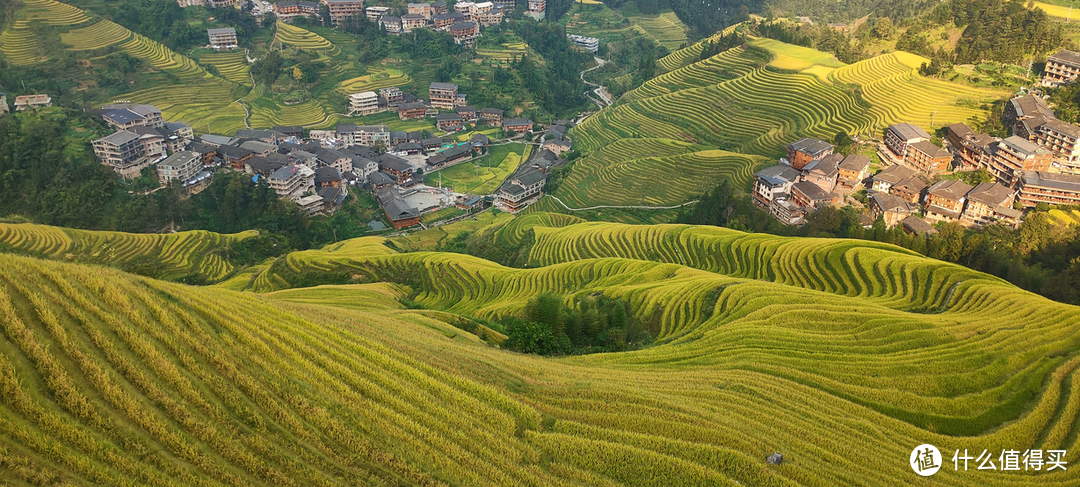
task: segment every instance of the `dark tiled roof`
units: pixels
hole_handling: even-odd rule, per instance
[[[437,122],[452,121],[459,121],[459,122],[463,120],[460,114],[451,112],[452,113],[439,113],[436,117]]]
[[[1010,103],[1016,113],[1017,117],[1021,117],[1044,116],[1050,118],[1055,118],[1055,115],[1044,100],[1040,97],[1030,94],[1010,99]]]
[[[1047,150],[1019,136],[1012,136],[1001,141],[1001,143],[1010,146],[1015,151],[1025,156],[1029,156],[1037,154],[1048,153]]]
[[[1023,171],[1023,182],[1025,186],[1033,186],[1059,190],[1080,193],[1080,176],[1039,171]]]
[[[843,159],[838,166],[841,169],[850,171],[859,172],[866,170],[869,166],[871,162],[869,158],[860,154],[851,154]]]
[[[242,158],[255,153],[249,150],[234,146],[222,145],[217,149],[217,153],[234,158]]]
[[[328,167],[321,167],[315,170],[315,178],[316,184],[321,184],[327,182],[340,181],[342,180],[342,176],[338,168],[326,166]]]
[[[797,170],[790,166],[785,164],[779,164],[762,169],[756,172],[755,176],[775,185],[795,182],[801,174],[799,170]]]
[[[908,177],[914,175],[915,171],[905,166],[898,165],[894,165],[887,168],[874,176],[874,180],[881,181],[891,184],[895,184]]]
[[[972,128],[967,125],[963,123],[956,123],[948,125],[949,132],[956,134],[958,137],[962,138],[974,132]]]
[[[820,187],[818,185],[808,181],[802,181],[794,184],[792,188],[793,192],[797,190],[807,196],[812,201],[820,201],[829,200],[833,197],[831,193],[827,192]]]
[[[927,140],[911,143],[910,148],[928,155],[930,158],[945,158],[952,157],[952,155],[949,151],[938,146]]]
[[[967,196],[969,200],[981,203],[994,208],[1006,202],[1013,195],[1013,191],[1007,187],[997,183],[981,183],[969,192]]]
[[[435,82],[431,82],[429,89],[453,90],[458,90],[458,85],[451,83]]]
[[[1073,138],[1080,138],[1080,127],[1057,119],[1047,120],[1043,125],[1043,128],[1052,130],[1056,132],[1061,133]]]
[[[402,173],[412,170],[412,165],[407,161],[391,154],[383,154],[376,159],[381,168],[386,168]]]
[[[480,109],[479,113],[484,114],[495,115],[499,115],[499,116],[503,115],[504,111],[500,109],[492,108],[483,108],[481,109]]]
[[[958,179],[951,179],[949,180],[942,180],[930,187],[929,192],[930,195],[946,198],[951,200],[958,201],[966,196],[973,187]]]
[[[503,119],[503,126],[520,126],[532,124],[531,120],[522,118],[513,118],[509,119]]]
[[[932,227],[929,223],[913,215],[909,215],[900,221],[906,231],[920,235],[924,235],[937,233],[937,230]]]
[[[884,212],[893,212],[906,213],[911,214],[914,210],[913,205],[903,199],[893,195],[885,193],[876,193],[870,197],[875,205]]]
[[[1049,57],[1049,59],[1076,65],[1080,65],[1080,52],[1073,51],[1069,50],[1062,50]]]
[[[833,149],[833,145],[819,139],[811,138],[803,138],[793,143],[789,144],[789,148],[794,151],[805,153],[814,156]]]

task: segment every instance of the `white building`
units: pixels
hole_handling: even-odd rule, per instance
[[[367,92],[356,93],[349,95],[349,111],[350,115],[365,115],[375,113],[379,111],[379,96],[373,91],[365,91]]]

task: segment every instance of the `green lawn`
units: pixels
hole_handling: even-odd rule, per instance
[[[442,187],[451,187],[456,192],[484,195],[492,193],[507,176],[515,170],[522,159],[523,151],[527,159],[529,146],[519,143],[513,143],[499,146],[491,147],[488,154],[478,159],[439,171],[432,172],[425,177],[425,183],[434,186],[440,183],[440,173]]]

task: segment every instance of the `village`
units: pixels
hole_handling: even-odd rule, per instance
[[[1017,228],[1025,210],[1041,205],[1080,205],[1080,127],[1058,119],[1039,90],[1018,94],[1006,102],[1003,120],[1011,135],[1004,139],[977,132],[963,122],[948,125],[940,147],[933,142],[934,137],[916,125],[905,123],[889,125],[875,151],[883,169],[871,176],[871,158],[861,154],[840,155],[833,144],[808,137],[787,145],[787,154],[778,164],[756,172],[753,193],[754,201],[784,224],[801,225],[809,214],[825,206],[864,205],[854,195],[865,190],[865,223],[867,227],[880,217],[888,228],[900,225],[909,233],[932,234],[934,223],[956,221],[965,226],[980,226],[996,222]],[[1048,58],[1043,86],[1054,87],[1075,83],[1080,75],[1080,53],[1064,50]],[[985,171],[993,180],[970,185],[960,176],[977,171]]]
[[[431,117],[443,137],[435,136],[428,131],[392,131],[385,125],[338,124],[333,130],[305,130],[297,125],[241,130],[231,136],[212,134],[194,135],[189,124],[165,121],[160,110],[152,105],[121,103],[105,105],[94,114],[115,132],[92,142],[98,160],[126,179],[138,178],[147,168],[154,167],[160,186],[178,185],[191,195],[208,186],[215,170],[239,171],[250,175],[254,184],[264,181],[279,197],[293,201],[308,215],[332,214],[340,208],[350,190],[371,190],[393,228],[398,229],[420,224],[420,216],[454,206],[467,213],[490,207],[516,213],[539,197],[551,170],[568,162],[559,156],[570,149],[570,140],[565,135],[567,121],[550,125],[533,144],[537,149],[529,160],[521,162],[491,194],[482,195],[458,192],[452,187],[424,185],[424,175],[477,159],[487,153],[492,144],[521,143],[537,129],[532,120],[504,117],[501,110],[468,106],[455,84],[431,82],[427,101],[393,87],[350,95],[350,111],[354,114],[369,114],[386,111],[395,111],[402,120]],[[479,131],[461,142],[450,135],[477,126],[498,127],[507,139],[495,141]],[[23,110],[35,103],[44,107],[43,99],[17,99],[16,110]]]

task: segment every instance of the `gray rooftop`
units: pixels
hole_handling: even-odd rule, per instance
[[[503,126],[513,126],[528,125],[532,123],[531,120],[522,118],[512,118],[508,119],[503,119]]]
[[[435,82],[431,82],[429,89],[450,90],[457,90],[459,86],[453,83]]]
[[[793,192],[797,190],[804,194],[812,201],[820,201],[832,199],[832,194],[827,192],[816,184],[809,181],[803,181],[794,184],[792,188]]]
[[[964,198],[973,188],[973,187],[958,179],[941,180],[932,186],[927,192],[931,195],[958,201]]]
[[[878,208],[885,212],[912,213],[913,211],[913,205],[907,201],[899,197],[886,193],[876,193],[871,196],[871,198]]]
[[[889,125],[889,129],[893,131],[899,135],[902,140],[909,141],[918,138],[930,139],[931,137],[928,133],[921,128],[911,123],[900,123],[900,124]]]
[[[207,29],[208,35],[225,35],[230,34],[235,35],[236,32],[234,28],[230,27],[224,28],[213,28]]]
[[[996,207],[1006,202],[1013,195],[1013,191],[1007,187],[997,183],[981,183],[969,192],[967,196],[969,200],[981,203],[991,207]]]
[[[947,157],[951,157],[952,155],[949,151],[938,146],[927,140],[923,140],[910,145],[910,148],[924,153],[933,158]]]
[[[859,154],[851,154],[843,159],[838,166],[838,168],[850,171],[860,172],[866,170],[872,161],[866,156]]]
[[[118,146],[130,142],[139,138],[139,136],[131,132],[121,130],[97,140],[107,142]]]
[[[189,164],[193,160],[197,159],[201,156],[197,153],[189,151],[181,151],[170,156],[158,164],[159,167],[170,167],[168,168],[180,167]]]
[[[834,149],[833,145],[819,139],[811,138],[804,138],[792,143],[788,145],[791,150],[810,154],[815,156],[822,153]]]
[[[436,120],[440,122],[443,121],[463,121],[461,115],[455,112],[450,112],[448,113],[441,113],[436,116]]]
[[[1048,57],[1049,60],[1056,60],[1060,62],[1080,66],[1080,52],[1068,50],[1062,50]]]
[[[1023,182],[1025,186],[1033,186],[1059,190],[1073,192],[1080,192],[1080,176],[1040,171],[1023,171]]]
[[[908,177],[914,175],[915,171],[905,166],[898,165],[894,165],[885,169],[874,176],[874,180],[881,181],[891,184],[895,184]]]
[[[1009,146],[1018,153],[1025,156],[1031,156],[1043,153],[1047,153],[1047,151],[1041,147],[1019,136],[1011,136],[1001,141],[1001,143]]]

